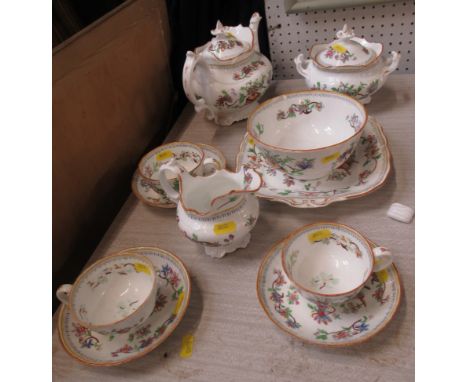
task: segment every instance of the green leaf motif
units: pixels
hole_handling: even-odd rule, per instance
[[[255,127],[257,131],[257,135],[262,135],[264,132],[264,128],[263,124],[257,123]]]

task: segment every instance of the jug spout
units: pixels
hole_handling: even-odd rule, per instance
[[[219,190],[224,192],[219,193],[213,197],[210,203],[213,210],[219,212],[225,209],[230,208],[239,203],[246,194],[254,193],[259,190],[262,184],[262,176],[254,170],[243,165],[237,173],[232,173],[225,171],[228,175],[232,183],[232,188],[228,190]]]
[[[258,27],[260,22],[262,18],[257,11],[251,17],[249,25],[249,27],[252,31],[254,39],[254,50],[260,53],[260,49],[258,39]]]

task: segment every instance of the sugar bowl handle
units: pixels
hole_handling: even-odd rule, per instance
[[[373,272],[378,272],[387,268],[393,263],[393,257],[391,253],[387,248],[383,247],[375,247],[374,249],[373,247],[373,252],[375,260]]]
[[[384,67],[383,76],[387,76],[397,69],[400,60],[401,54],[392,50],[391,55],[391,56],[386,58],[386,66]]]
[[[166,175],[166,170],[176,174],[178,176],[185,171],[182,167],[177,164],[173,158],[172,160],[167,163],[162,165],[159,169],[159,179],[162,187],[168,198],[172,200],[173,202],[177,203],[179,199],[179,191],[177,191],[173,188]]]
[[[69,284],[63,284],[57,289],[56,294],[57,297],[62,303],[67,304],[69,303],[69,296],[73,285]]]

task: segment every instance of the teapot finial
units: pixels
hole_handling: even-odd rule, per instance
[[[352,29],[348,28],[347,24],[345,24],[342,30],[338,31],[336,35],[337,38],[340,39],[349,39],[355,37],[354,30]]]
[[[211,30],[211,34],[214,36],[216,36],[224,32],[224,27],[222,23],[218,20],[215,29]]]

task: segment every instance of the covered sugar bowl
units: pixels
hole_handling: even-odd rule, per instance
[[[306,59],[303,54],[299,54],[294,60],[298,73],[304,77],[308,88],[315,89],[330,90],[346,94],[355,98],[364,104],[371,102],[371,95],[377,92],[384,84],[389,74],[393,72],[398,66],[401,55],[393,50],[390,57],[383,57],[383,44],[369,42],[363,38],[356,37],[346,24],[336,35],[337,39],[329,44],[319,44],[313,45],[310,51],[310,57]]]
[[[211,41],[200,47],[196,48],[194,52],[188,50],[183,70],[183,86],[188,99],[194,104],[196,112],[204,112],[207,119],[211,120],[220,125],[230,125],[235,122],[246,119],[249,114],[258,104],[258,100],[264,93],[270,84],[272,77],[272,66],[269,60],[260,52],[257,33],[261,16],[257,13],[253,13],[248,27],[239,26],[223,26],[219,20],[215,29],[211,31],[213,37]]]

